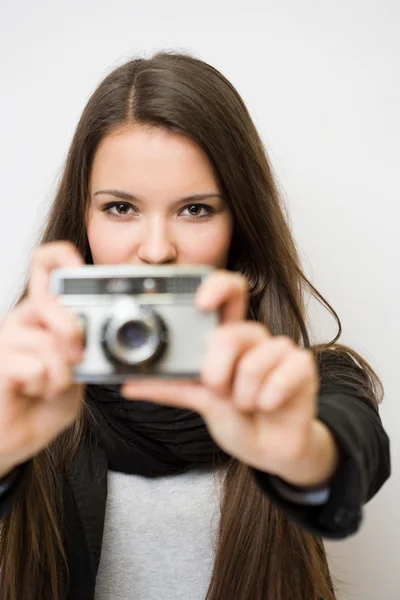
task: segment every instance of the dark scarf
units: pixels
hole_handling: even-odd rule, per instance
[[[199,414],[189,410],[163,406],[146,401],[130,401],[121,397],[119,385],[88,385],[86,389],[86,398],[88,407],[94,418],[96,440],[106,453],[110,470],[153,477],[184,472],[199,464],[225,462],[228,457],[218,447],[210,436],[203,420]]]

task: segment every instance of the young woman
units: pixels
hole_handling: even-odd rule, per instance
[[[2,513],[0,551],[1,600],[139,600],[143,599],[238,600],[332,600],[335,596],[320,537],[340,538],[358,531],[362,508],[389,476],[389,445],[376,408],[381,394],[380,382],[362,358],[335,341],[319,347],[309,344],[303,294],[310,292],[336,314],[305,278],[261,141],[238,93],[218,71],[201,61],[182,55],[162,53],[148,60],[133,60],[115,70],[102,82],[89,101],[78,125],[41,245],[34,253],[26,294],[4,320],[0,332],[0,509]],[[221,321],[206,352],[200,381],[130,381],[122,386],[90,385],[83,388],[72,381],[71,369],[82,357],[82,333],[76,318],[47,291],[52,268],[84,264],[205,264],[217,268],[200,288],[195,300],[201,310],[219,309]]]

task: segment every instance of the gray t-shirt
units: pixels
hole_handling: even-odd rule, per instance
[[[220,505],[225,468],[200,467],[183,474],[156,478],[128,475],[109,471],[108,477],[108,491],[101,558],[96,585],[95,600],[204,600],[212,574],[220,515]]]

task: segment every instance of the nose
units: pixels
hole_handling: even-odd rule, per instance
[[[160,219],[153,219],[143,229],[138,248],[138,258],[141,262],[149,264],[164,264],[176,261],[177,257],[177,249],[168,227],[167,223]]]

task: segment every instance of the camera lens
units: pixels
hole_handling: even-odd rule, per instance
[[[123,346],[128,349],[137,349],[143,346],[148,342],[150,334],[149,330],[144,323],[137,321],[129,321],[122,326],[118,331],[117,336],[117,341]]]
[[[131,297],[126,296],[115,301],[110,311],[110,318],[104,323],[101,334],[103,350],[110,361],[134,367],[152,363],[160,359],[166,347],[166,328],[162,318],[150,307],[141,305]]]

